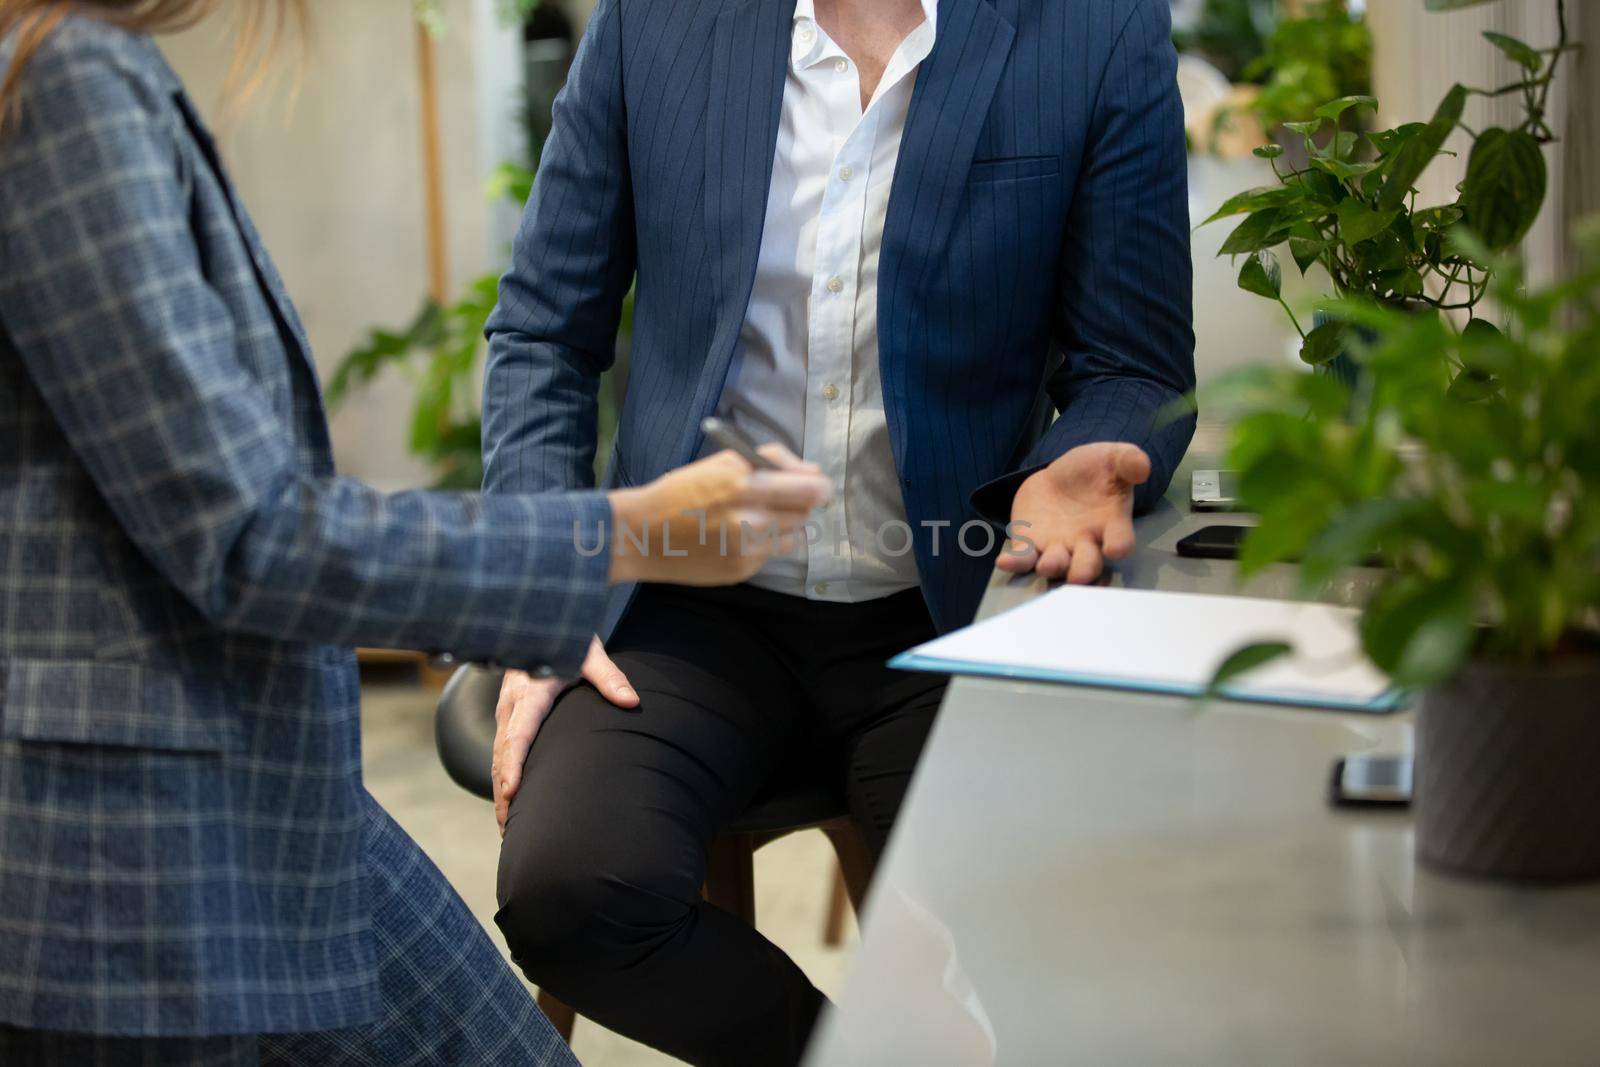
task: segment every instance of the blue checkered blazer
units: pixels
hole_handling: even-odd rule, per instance
[[[944,629],[970,621],[992,567],[990,560],[933,548],[939,530],[922,523],[1008,516],[1011,497],[1024,477],[1077,444],[1105,440],[1139,443],[1151,456],[1155,473],[1136,499],[1141,507],[1160,499],[1190,440],[1191,420],[1156,425],[1156,412],[1194,386],[1185,147],[1167,0],[939,0],[937,44],[918,72],[883,233],[878,314],[881,377],[891,440],[926,600]],[[698,424],[720,398],[752,290],[781,110],[794,0],[601,0],[569,77],[495,314],[485,395],[486,489],[523,492],[588,485],[594,454],[598,378],[611,359],[620,304],[637,273],[630,380],[608,478],[623,485],[644,482],[693,457],[703,444]],[[614,621],[626,602],[619,593],[607,614]]]
[[[486,498],[418,492],[384,495],[335,474],[307,341],[282,285],[177,81],[150,40],[75,16],[54,34],[26,71],[20,117],[0,138],[0,1024],[133,1035],[321,1031],[370,1021],[376,1008],[375,947],[361,857],[356,644],[455,651],[465,657],[575,671],[604,605],[609,553],[586,558],[573,550],[573,524],[592,530],[610,517],[604,498],[591,492]]]

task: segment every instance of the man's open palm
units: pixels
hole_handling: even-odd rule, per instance
[[[1123,559],[1136,545],[1132,517],[1134,489],[1150,477],[1150,458],[1135,445],[1105,441],[1076,447],[1027,479],[1015,494],[1011,517],[1016,538],[999,557],[998,568],[1015,573],[1036,572],[1048,578],[1086,584],[1098,578],[1105,559]]]

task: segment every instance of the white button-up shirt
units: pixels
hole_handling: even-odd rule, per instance
[[[885,596],[917,586],[918,577],[884,411],[877,336],[878,272],[885,217],[917,68],[934,47],[937,0],[921,0],[926,20],[908,35],[892,56],[868,106],[862,109],[857,67],[815,20],[813,0],[798,0],[769,195],[753,290],[720,409],[756,441],[780,441],[827,473],[837,488],[830,504],[816,515],[810,543],[800,553],[773,560],[751,583],[764,588],[829,601],[854,602]]]

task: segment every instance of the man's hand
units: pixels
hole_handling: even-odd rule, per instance
[[[524,671],[506,671],[496,710],[496,734],[493,748],[492,775],[496,819],[503,835],[510,803],[519,789],[527,756],[536,735],[558,696],[575,682],[570,679],[535,679]],[[639,706],[640,700],[623,673],[606,654],[597,637],[592,642],[581,671],[581,677],[595,686],[602,695],[617,707],[631,709]]]
[[[1099,576],[1105,559],[1121,559],[1135,548],[1132,514],[1134,489],[1148,479],[1152,470],[1148,456],[1138,447],[1127,443],[1101,442],[1076,447],[1025,480],[1015,495],[1011,516],[1016,536],[996,562],[999,569],[1017,574],[1034,571],[1050,579],[1066,578],[1070,583],[1089,584]]]

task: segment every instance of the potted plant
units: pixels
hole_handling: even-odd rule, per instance
[[[1306,163],[1286,167],[1284,147],[1273,143],[1254,150],[1272,163],[1277,182],[1233,196],[1205,221],[1245,215],[1220,248],[1220,254],[1246,257],[1238,277],[1242,289],[1282,303],[1302,341],[1301,359],[1322,368],[1345,356],[1351,323],[1341,320],[1316,321],[1308,332],[1282,299],[1278,249],[1285,247],[1302,275],[1314,265],[1322,266],[1337,298],[1362,297],[1389,308],[1446,311],[1472,317],[1489,288],[1488,263],[1474,259],[1447,238],[1457,224],[1468,224],[1490,250],[1500,252],[1514,247],[1529,230],[1544,201],[1547,176],[1542,146],[1554,139],[1546,114],[1549,92],[1568,44],[1564,0],[1557,0],[1559,38],[1554,46],[1542,50],[1493,31],[1484,36],[1517,64],[1518,80],[1489,90],[1453,86],[1428,122],[1366,132],[1351,117],[1378,106],[1371,96],[1350,94],[1322,105],[1307,119],[1284,124],[1301,141]],[[1419,207],[1415,183],[1437,156],[1453,154],[1445,146],[1471,96],[1519,96],[1523,120],[1513,128],[1491,127],[1473,131],[1465,176],[1452,203]],[[1463,0],[1430,0],[1430,7],[1467,6]]]
[[[1451,235],[1447,254],[1486,266],[1492,300],[1505,312],[1503,331],[1476,319],[1459,332],[1444,316],[1405,314],[1374,301],[1344,300],[1329,308],[1336,322],[1361,328],[1362,386],[1286,368],[1255,368],[1232,379],[1219,399],[1237,415],[1229,463],[1239,471],[1240,496],[1262,519],[1241,548],[1241,570],[1248,575],[1271,562],[1297,560],[1304,589],[1312,593],[1349,566],[1375,558],[1385,567],[1360,623],[1365,653],[1400,686],[1418,690],[1415,805],[1417,854],[1425,862],[1451,871],[1523,880],[1600,879],[1600,414],[1600,219],[1575,238],[1581,265],[1572,277],[1529,293],[1515,259],[1500,258],[1463,230]],[[1218,672],[1217,685],[1287,651],[1271,641],[1239,650]]]

